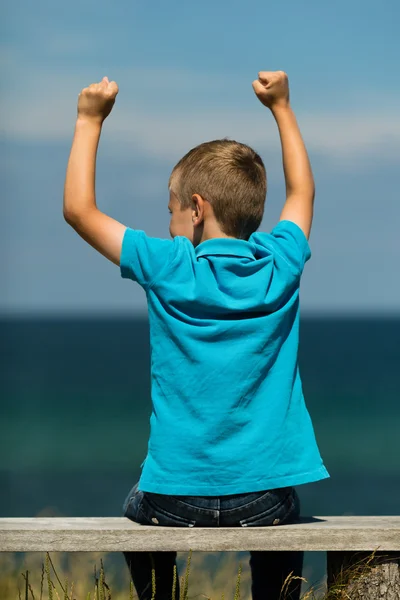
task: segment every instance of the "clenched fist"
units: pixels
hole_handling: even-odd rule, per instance
[[[78,118],[92,120],[101,123],[105,120],[110,113],[114,105],[116,96],[119,90],[116,82],[114,81],[109,82],[108,78],[104,77],[100,83],[94,83],[82,90],[78,97]]]
[[[253,81],[253,89],[260,101],[271,110],[277,106],[289,106],[289,92],[288,77],[286,73],[282,71],[276,71],[270,72],[267,71],[258,73],[258,80]]]

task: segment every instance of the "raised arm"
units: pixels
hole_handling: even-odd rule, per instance
[[[84,89],[79,96],[78,105],[78,114],[71,151],[67,168],[64,188],[63,209],[64,218],[76,231],[82,238],[112,262],[119,265],[123,237],[127,227],[98,210],[96,203],[95,184],[96,156],[103,122],[111,111],[119,88],[116,83],[104,78],[101,83],[92,85]]]
[[[313,209],[315,193],[315,188],[313,176],[308,156],[295,115],[290,105],[288,79],[286,74],[282,71],[275,72],[260,72],[258,81],[253,82],[253,88],[261,102],[270,109],[277,123],[282,146],[282,156],[286,187],[286,201],[279,220],[287,220],[295,222],[303,231],[308,240],[310,234],[313,216]]]

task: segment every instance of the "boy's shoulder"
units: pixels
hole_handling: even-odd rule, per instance
[[[215,238],[205,241],[196,248],[189,239],[183,236],[176,236],[172,239],[167,239],[148,236],[143,230],[126,229],[122,244],[120,262],[121,276],[138,282],[145,290],[149,290],[164,274],[169,275],[177,269],[181,270],[197,260],[206,248],[213,249],[211,253],[224,255],[227,247],[234,245],[240,246],[240,255],[247,248],[257,258],[264,258],[267,254],[276,256],[274,262],[280,258],[296,275],[301,274],[306,261],[311,257],[311,251],[305,234],[297,224],[291,221],[281,220],[270,233],[264,232],[254,232],[247,241],[238,239]],[[237,254],[232,251],[232,255]]]
[[[305,264],[311,257],[311,249],[307,238],[301,228],[295,222],[287,220],[280,220],[270,233],[257,231],[250,236],[249,241],[256,246],[258,251],[262,254],[265,252],[272,253],[283,260],[297,273],[302,273]]]
[[[181,243],[179,239],[175,238],[171,240],[167,239],[148,236],[143,230],[138,230],[127,228],[124,235],[122,243],[120,259],[120,266],[121,276],[136,281],[146,290],[150,289],[155,281],[168,266],[171,266],[178,257],[179,253],[178,249]]]

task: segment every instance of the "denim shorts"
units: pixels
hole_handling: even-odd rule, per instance
[[[178,527],[225,527],[270,526],[297,522],[300,514],[300,501],[296,490],[292,487],[279,488],[254,492],[220,496],[177,496],[157,494],[138,490],[137,482],[130,491],[123,504],[123,515],[133,521],[145,525],[154,525]]]

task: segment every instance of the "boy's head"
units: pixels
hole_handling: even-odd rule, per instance
[[[261,157],[247,145],[229,139],[222,139],[203,143],[189,151],[177,164],[172,171],[169,181],[170,198],[169,207],[171,214],[170,231],[171,237],[184,236],[191,240],[195,246],[207,239],[214,237],[233,237],[246,240],[259,228],[263,216],[267,187],[266,171]]]

